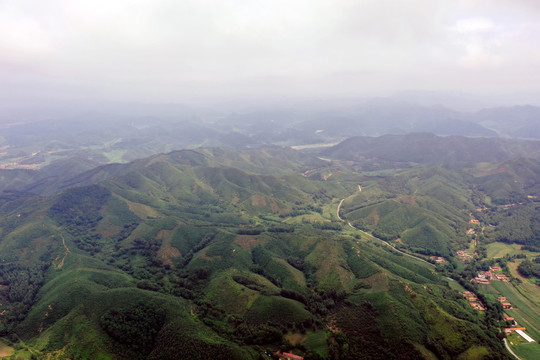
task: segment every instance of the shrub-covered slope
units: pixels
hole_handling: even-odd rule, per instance
[[[319,160],[301,156],[282,159],[284,153],[275,149],[257,157],[211,150],[176,152],[129,164],[95,170],[91,184],[72,188],[50,197],[24,196],[3,199],[0,209],[0,265],[2,306],[1,335],[16,345],[19,356],[56,358],[125,359],[225,358],[256,359],[279,348],[293,350],[307,359],[408,358],[455,358],[475,351],[493,358],[506,358],[494,325],[472,309],[431,266],[398,254],[352,230],[345,230],[335,216],[335,203],[357,191],[358,176],[336,167],[330,177],[303,176],[304,171],[323,166]],[[433,179],[447,178],[443,169],[420,171],[405,182],[371,179],[371,185],[344,204],[347,218],[366,210],[366,219],[378,215],[392,233],[391,212],[417,217],[418,224],[400,236],[419,248],[417,231],[439,238],[441,253],[457,241],[454,234],[465,219],[461,207],[470,203],[450,182],[443,185]],[[396,188],[403,188],[412,194],[385,199]],[[365,208],[352,209],[358,202],[370,202]],[[277,169],[271,174],[265,164],[274,164]]]

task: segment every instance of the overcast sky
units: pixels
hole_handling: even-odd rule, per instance
[[[536,0],[250,0],[104,0],[12,0],[0,0],[0,97],[7,101],[26,99],[81,99],[86,98],[131,101],[163,101],[182,102],[197,98],[258,97],[364,96],[409,89],[434,90],[459,90],[478,94],[497,92],[535,92],[540,90],[540,1]]]

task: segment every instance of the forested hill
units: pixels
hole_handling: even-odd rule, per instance
[[[213,148],[202,148],[190,150],[179,150],[164,154],[158,154],[145,158],[122,164],[117,163],[101,165],[76,158],[58,161],[39,170],[0,170],[0,192],[6,190],[25,192],[37,195],[51,195],[74,186],[89,185],[112,178],[124,175],[130,172],[142,169],[153,163],[162,162],[179,165],[222,167],[234,167],[249,172],[268,174],[274,174],[286,171],[295,171],[300,172],[327,165],[325,161],[319,159],[288,148],[274,147],[246,150],[235,150],[225,147],[217,147]]]
[[[444,269],[400,253],[338,220],[339,202],[359,192],[362,175],[336,164],[286,149],[260,149],[248,153],[216,148],[174,152],[127,164],[99,168],[82,176],[75,186],[50,196],[12,193],[0,202],[0,314],[0,334],[20,356],[59,359],[201,359],[205,358],[258,359],[278,350],[291,350],[309,359],[466,358],[471,352],[497,359],[508,359],[498,335],[501,310],[491,303],[485,316],[472,309],[458,292],[451,288]],[[435,220],[446,216],[450,221],[439,220],[442,230],[465,221],[467,214],[456,208],[471,201],[436,188],[425,192],[417,216]],[[428,199],[441,192],[456,200],[456,207],[434,216],[434,209],[450,205]],[[372,184],[376,197],[404,188],[393,183]],[[453,238],[440,237],[440,253],[453,246]],[[361,199],[351,197],[347,210]],[[341,213],[355,221],[353,214]],[[432,177],[448,176],[434,172]]]
[[[499,162],[518,157],[540,158],[540,141],[493,138],[472,138],[457,136],[440,137],[429,133],[414,133],[406,135],[386,135],[379,137],[354,137],[346,140],[335,146],[325,150],[321,154],[322,156],[336,159],[349,160],[361,160],[372,159],[399,162],[430,163],[485,162]]]

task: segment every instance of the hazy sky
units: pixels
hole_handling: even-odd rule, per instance
[[[438,90],[459,90],[476,93],[501,92],[528,92],[540,90],[540,1],[536,0],[290,0],[125,0],[64,0],[0,0],[0,97],[5,100],[22,99],[63,99],[94,98],[129,101],[169,101],[180,102],[201,97],[374,95],[407,89]]]

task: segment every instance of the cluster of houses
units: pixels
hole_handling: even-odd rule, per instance
[[[475,294],[469,291],[465,291],[460,293],[467,298],[467,300],[470,306],[474,309],[480,311],[485,311],[486,309],[483,303],[477,298]]]
[[[504,329],[504,330],[506,334],[510,334],[514,332],[518,334],[528,342],[534,342],[535,340],[525,333],[526,329],[525,327],[519,327],[518,324],[513,317],[505,316],[502,320],[511,322],[512,326],[513,327],[508,327]],[[501,299],[506,299],[503,297],[501,297]]]
[[[439,264],[442,263],[448,263],[448,262],[445,258],[438,256],[430,256],[430,259],[434,261],[434,262]]]
[[[472,259],[472,255],[465,251],[459,250],[461,251],[457,251],[458,259],[461,262],[465,262],[471,259]]]
[[[490,280],[507,281],[509,281],[508,277],[504,274],[500,272],[501,268],[497,266],[493,266],[495,267],[490,267],[490,271],[480,271],[477,275],[477,276],[471,281],[480,284],[490,284]]]
[[[534,342],[534,339],[529,336],[529,335],[525,333],[526,329],[525,327],[519,327],[517,323],[514,319],[515,318],[507,316],[502,319],[506,321],[511,321],[513,327],[508,327],[504,329],[504,330],[506,334],[510,334],[514,332],[518,334],[522,337],[528,342]]]
[[[508,327],[504,329],[505,333],[508,334],[515,332],[521,336],[529,342],[535,342],[532,338],[524,332],[527,329],[523,327],[518,327],[518,325],[514,318],[507,315],[502,319],[505,321],[511,321],[512,327]],[[475,294],[469,291],[464,291],[460,293],[465,297],[472,308],[478,311],[485,311],[486,309],[483,303],[477,298]],[[503,308],[507,310],[512,309],[512,304],[504,297],[501,296],[496,299],[502,304]]]

